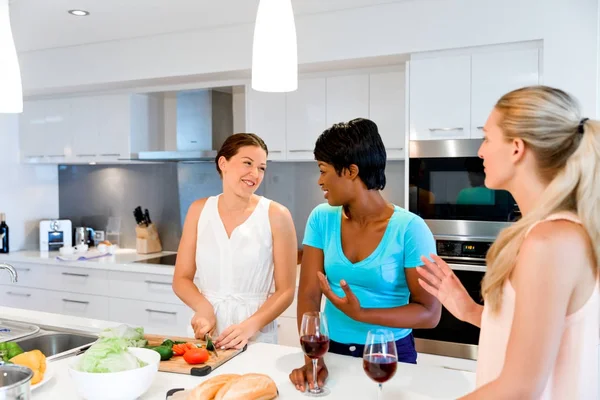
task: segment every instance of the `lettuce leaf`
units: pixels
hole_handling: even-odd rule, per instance
[[[143,327],[133,328],[126,325],[120,325],[113,328],[106,329],[99,334],[99,340],[101,341],[105,339],[120,338],[126,341],[129,347],[145,347],[148,342],[144,338],[144,331]]]
[[[127,350],[128,343],[125,339],[119,338],[104,338],[94,344],[82,355],[77,367],[79,371],[94,373],[106,373],[126,371],[142,367],[148,365]]]

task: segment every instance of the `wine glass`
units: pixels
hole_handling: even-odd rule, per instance
[[[394,376],[397,369],[397,351],[393,333],[389,330],[385,329],[376,329],[368,331],[363,357],[363,368],[369,378],[378,383],[378,399],[382,400],[382,384],[390,379]]]
[[[320,312],[307,312],[303,314],[300,335],[300,342],[304,353],[312,360],[314,385],[313,388],[306,391],[306,395],[312,397],[319,397],[328,395],[330,392],[328,388],[318,386],[317,369],[318,359],[324,355],[329,350],[329,334],[328,327],[325,315]]]

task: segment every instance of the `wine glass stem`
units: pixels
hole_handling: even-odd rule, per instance
[[[383,387],[381,383],[379,383],[378,386],[378,400],[383,400]]]
[[[317,373],[317,369],[318,359],[312,359],[313,372],[314,386],[314,391],[318,391],[319,390]]]

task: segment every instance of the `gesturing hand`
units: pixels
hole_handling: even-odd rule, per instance
[[[345,294],[345,297],[340,297],[333,292],[329,284],[327,279],[323,273],[317,272],[322,292],[329,300],[332,304],[351,318],[358,320],[363,310],[358,299],[355,294],[354,294],[345,280],[340,280],[340,285]]]

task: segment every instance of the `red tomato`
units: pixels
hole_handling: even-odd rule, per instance
[[[191,349],[185,352],[183,356],[184,360],[189,364],[200,364],[204,363],[208,360],[209,356],[208,351],[204,348],[194,348],[196,349]]]

